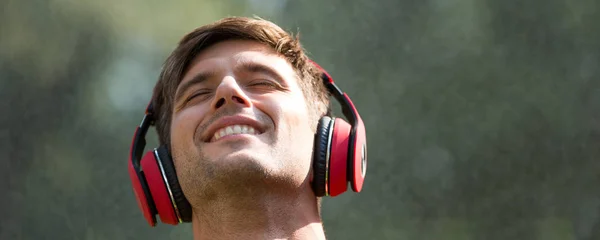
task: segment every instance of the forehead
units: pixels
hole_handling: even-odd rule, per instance
[[[276,71],[286,78],[290,77],[295,78],[295,72],[289,62],[278,53],[270,46],[255,41],[245,40],[229,40],[217,43],[201,51],[192,61],[183,77],[182,82],[201,72],[214,72],[233,71],[237,66],[241,66],[247,63],[252,63],[266,66]]]
[[[256,54],[273,55],[277,55],[277,53],[274,49],[267,45],[259,42],[248,40],[228,40],[226,41],[218,42],[208,47],[203,50],[195,57],[194,61],[199,61],[214,58],[230,56],[237,56],[241,54],[248,54],[252,53]]]

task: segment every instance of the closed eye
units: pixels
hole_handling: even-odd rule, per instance
[[[251,86],[274,86],[274,84],[266,81],[260,81],[258,82],[254,82],[249,85]]]
[[[256,81],[251,81],[248,85],[248,86],[253,87],[258,87],[262,88],[265,87],[271,89],[283,90],[284,88],[279,84],[273,81],[267,80],[254,80]]]
[[[208,96],[211,92],[207,90],[201,90],[203,91],[199,91],[192,94],[186,99],[186,102],[188,102],[195,99],[200,97],[200,100],[202,100],[208,97]]]

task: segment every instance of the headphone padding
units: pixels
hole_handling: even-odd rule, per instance
[[[161,220],[161,222],[173,225],[177,225],[178,221],[173,206],[170,195],[169,190],[157,158],[156,157],[154,151],[150,151],[141,159],[140,164],[147,182],[157,213]]]
[[[318,198],[327,195],[327,179],[328,171],[327,167],[328,163],[328,154],[330,145],[329,140],[331,125],[333,122],[331,118],[327,116],[325,116],[320,119],[316,130],[314,142],[313,161],[313,173],[314,175],[312,183],[313,190]]]
[[[176,171],[171,157],[169,152],[167,148],[163,145],[158,148],[157,151],[159,157],[159,161],[161,161],[166,177],[168,183],[174,200],[176,205],[177,209],[173,209],[178,211],[181,218],[183,222],[191,222],[192,216],[192,209],[190,204],[186,198],[182,190],[178,181]]]

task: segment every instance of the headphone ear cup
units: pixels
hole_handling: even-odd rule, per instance
[[[348,159],[349,149],[349,145],[351,125],[342,119],[336,117],[333,121],[330,151],[328,175],[329,175],[328,182],[328,192],[331,197],[336,196],[345,192],[348,186],[349,166],[352,162]]]
[[[327,195],[327,180],[328,170],[329,152],[331,132],[331,125],[333,122],[331,118],[327,116],[325,116],[320,119],[316,130],[314,142],[313,159],[313,175],[312,187],[314,192],[317,197],[321,197]]]
[[[157,152],[159,160],[162,164],[164,171],[165,176],[173,198],[174,204],[174,211],[178,212],[180,217],[183,222],[191,222],[192,218],[192,210],[191,206],[189,202],[186,198],[182,190],[178,181],[176,171],[170,154],[168,150],[165,145],[158,147]]]

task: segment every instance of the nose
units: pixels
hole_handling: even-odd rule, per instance
[[[251,107],[251,102],[249,98],[240,87],[234,77],[230,76],[226,76],[219,85],[216,90],[215,97],[212,103],[212,109],[216,110],[226,105],[230,104],[239,105],[239,107]]]

